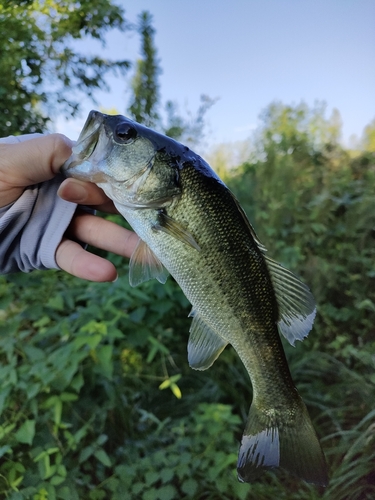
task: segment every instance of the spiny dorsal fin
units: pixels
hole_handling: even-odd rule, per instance
[[[187,244],[196,250],[200,251],[200,247],[194,238],[193,235],[178,222],[174,219],[167,215],[164,210],[160,210],[158,216],[158,223],[153,226],[153,229],[157,231],[163,231],[173,237]]]
[[[223,339],[203,320],[199,314],[192,310],[189,316],[193,316],[193,321],[190,330],[190,335],[188,345],[188,359],[190,367],[197,370],[204,370],[210,367],[214,362],[226,346],[227,342]]]
[[[279,308],[279,318],[278,325],[279,331],[293,346],[296,340],[303,340],[308,334],[312,327],[316,313],[315,301],[308,287],[299,280],[295,275],[285,268],[265,255],[264,256],[267,263]],[[234,198],[239,211],[242,215],[256,244],[264,255],[267,251],[265,247],[260,241],[257,236],[254,229],[248,220],[244,211],[235,198]]]
[[[262,253],[266,253],[268,251],[265,247],[260,241],[255,231],[255,230],[248,219],[246,214],[245,212],[233,194],[232,195],[233,199],[236,205],[238,210],[247,226],[255,242]]]
[[[155,277],[161,284],[165,283],[169,274],[160,261],[154,254],[148,246],[143,240],[139,240],[139,241],[130,259],[129,268],[129,279],[130,285],[134,287]]]
[[[316,308],[314,298],[308,287],[298,279],[295,275],[280,264],[265,256],[271,278],[274,288],[279,309],[279,316],[278,327],[280,332],[289,342],[293,347],[296,340],[302,341],[308,334],[312,327],[316,313]]]

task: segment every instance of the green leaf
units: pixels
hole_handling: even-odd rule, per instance
[[[108,436],[106,434],[103,434],[99,435],[96,441],[97,445],[101,446],[102,445],[106,442],[108,441]]]
[[[96,353],[98,363],[95,369],[99,373],[109,379],[112,379],[114,366],[113,365],[113,345],[102,345],[97,348]]]
[[[85,333],[87,332],[93,335],[93,334],[97,334],[101,337],[102,337],[107,335],[107,325],[100,321],[92,320],[87,323],[87,324],[82,327],[81,326],[80,332]]]
[[[159,386],[159,389],[162,390],[163,390],[169,387],[171,383],[170,379],[168,379],[164,380]]]
[[[87,446],[81,450],[79,457],[79,463],[82,463],[86,461],[94,452],[94,447],[92,446]]]
[[[109,467],[112,465],[111,461],[106,452],[102,449],[99,449],[94,452],[94,455],[104,466]]]
[[[174,476],[174,469],[172,468],[164,467],[160,472],[160,478],[163,483],[167,483],[167,482],[171,481]]]
[[[102,335],[98,334],[94,334],[90,335],[81,335],[74,340],[74,345],[75,343],[76,348],[79,348],[85,345],[86,345],[92,349],[95,349],[102,339]]]
[[[57,294],[49,299],[47,303],[47,306],[55,310],[59,311],[63,311],[64,309],[64,302],[63,298],[61,294]]]
[[[153,337],[149,336],[148,340],[152,345],[147,358],[147,363],[151,363],[157,353],[159,352],[162,354],[168,355],[169,353],[169,349],[158,340]]]
[[[32,345],[27,345],[24,347],[24,351],[28,357],[31,362],[34,362],[39,361],[45,359],[46,355],[44,351]]]
[[[177,492],[175,487],[171,485],[166,485],[161,487],[158,491],[157,496],[158,494],[158,499],[163,500],[174,500],[176,497]]]
[[[142,491],[143,491],[145,486],[144,483],[139,482],[135,482],[132,486],[132,493],[133,493],[137,495]]]
[[[158,495],[159,492],[160,491],[155,488],[151,488],[143,493],[142,498],[142,500],[155,500],[156,498],[160,498]]]
[[[33,441],[35,434],[35,420],[26,420],[15,434],[16,439],[18,442],[27,444],[31,445]]]
[[[0,447],[0,458],[6,453],[10,450],[11,450],[11,446],[7,445],[5,445]]]
[[[77,401],[78,397],[77,394],[65,392],[64,392],[58,397],[64,402],[68,402]]]
[[[51,319],[49,316],[45,315],[33,323],[33,327],[36,328],[42,328],[46,326],[51,323]]]
[[[48,456],[56,453],[59,452],[59,448],[57,447],[52,447],[45,450],[44,450],[38,454],[37,454],[33,460],[34,462],[38,462],[42,460],[45,456],[49,455]],[[34,451],[39,451],[40,447],[39,447]]]
[[[57,486],[65,481],[66,477],[61,476],[57,474],[52,476],[50,480],[50,484]]]
[[[180,389],[177,384],[173,383],[171,383],[170,387],[172,392],[178,400],[182,398],[182,394]]]
[[[13,429],[17,426],[15,425],[17,424],[13,423],[4,427],[5,426],[0,426],[0,439],[2,439],[8,434],[13,431]]]
[[[175,382],[179,380],[182,376],[179,374],[166,379],[159,386],[159,390],[163,390],[169,387],[176,398],[180,399],[182,398],[182,394],[180,389],[176,383]]]
[[[153,484],[158,481],[159,477],[159,476],[158,472],[152,471],[147,471],[145,475],[145,483],[149,486]]]
[[[196,480],[192,478],[189,478],[183,482],[181,486],[181,490],[190,497],[193,498],[198,488],[198,484]]]
[[[80,391],[84,384],[84,379],[81,373],[77,373],[79,374],[76,374],[70,384],[70,385],[76,392],[80,392]]]

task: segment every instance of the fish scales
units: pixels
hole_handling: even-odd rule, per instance
[[[311,328],[315,313],[315,305],[310,291],[291,273],[267,257],[244,213],[230,191],[202,159],[182,145],[122,116],[110,117],[97,112],[91,112],[70,158],[62,168],[65,173],[84,180],[94,181],[103,189],[140,237],[141,241],[130,261],[130,280],[133,286],[151,277],[166,281],[163,265],[177,281],[193,307],[188,350],[189,364],[199,370],[210,368],[227,344],[232,345],[248,371],[253,389],[253,398],[239,453],[238,472],[240,481],[253,481],[263,471],[281,467],[309,482],[324,486],[328,482],[325,459],[305,406],[293,383],[280,338],[280,332],[294,345],[295,340],[303,340]]]
[[[272,286],[263,257],[247,227],[228,189],[215,179],[202,176],[192,165],[181,171],[182,196],[177,205],[170,211],[170,215],[191,231],[201,248],[200,253],[170,237],[160,254],[165,255],[168,245],[172,245],[175,251],[171,253],[172,258],[166,261],[167,268],[176,279],[192,304],[221,335],[234,347],[251,373],[253,387],[259,387],[259,393],[262,393],[262,382],[256,378],[256,368],[261,371],[263,363],[272,363],[272,369],[290,373],[282,352],[280,339],[277,329],[277,306]],[[286,379],[272,374],[275,384]],[[197,271],[192,278],[192,268]]]
[[[146,214],[142,229],[136,220],[132,225],[138,229],[138,233],[151,247],[177,281],[193,306],[214,330],[233,346],[250,373],[255,395],[266,397],[275,405],[280,394],[295,398],[295,392],[290,390],[293,385],[277,329],[277,306],[272,286],[264,259],[249,230],[229,190],[214,177],[207,177],[192,164],[181,169],[181,197],[168,211],[168,215],[185,227],[193,234],[202,251],[198,252],[172,236],[158,233],[152,230],[154,214]],[[130,222],[133,216],[129,214],[127,218]]]

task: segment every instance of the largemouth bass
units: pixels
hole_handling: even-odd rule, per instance
[[[293,345],[296,340],[303,340],[312,327],[315,315],[315,302],[309,289],[289,271],[268,257],[245,214],[232,193],[201,157],[179,143],[122,116],[110,116],[91,111],[71,155],[61,169],[66,175],[95,183],[100,186],[139,236],[140,241],[130,261],[129,272],[130,283],[134,286],[153,277],[164,283],[169,272],[176,280],[192,305],[192,321],[188,346],[188,360],[191,367],[198,370],[208,369],[228,344],[232,345],[248,371],[253,389],[253,398],[239,452],[238,476],[241,481],[250,482],[263,471],[281,467],[308,482],[323,486],[328,483],[325,459],[306,408],[293,383],[280,339],[280,332]]]

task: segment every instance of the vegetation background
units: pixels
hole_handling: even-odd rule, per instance
[[[271,255],[302,277],[312,288],[318,305],[318,317],[309,338],[294,348],[284,345],[295,382],[309,409],[327,457],[331,479],[329,487],[323,492],[286,474],[266,474],[257,482],[248,486],[237,482],[235,470],[238,446],[251,399],[251,384],[235,352],[228,347],[208,372],[194,372],[187,366],[186,349],[189,326],[189,304],[171,277],[164,286],[153,280],[134,290],[127,282],[128,262],[115,256],[109,256],[119,269],[120,280],[107,284],[86,282],[57,271],[4,276],[0,278],[0,497],[15,500],[135,499],[150,500],[201,499],[290,499],[369,500],[375,498],[375,330],[375,123],[368,124],[359,150],[349,151],[339,144],[340,124],[335,115],[327,119],[323,103],[311,108],[302,103],[292,106],[272,102],[263,112],[260,126],[254,134],[247,161],[228,170],[219,150],[211,161],[242,204]],[[77,54],[65,44],[66,39],[91,36],[102,40],[109,24],[123,30],[130,29],[121,9],[107,0],[83,1],[21,0],[0,2],[0,136],[45,130],[57,109],[74,114],[79,108],[79,90],[89,94],[105,84],[105,71],[128,71],[131,61],[108,61]],[[130,115],[184,142],[196,144],[204,131],[204,115],[213,102],[205,97],[194,118],[178,116],[176,104],[166,102],[167,120],[163,123],[158,113],[158,65],[150,14],[142,13],[137,27],[144,57],[136,63],[133,84],[134,99],[129,106]],[[119,216],[112,216],[120,224],[126,224]],[[45,75],[55,75],[51,83]]]

